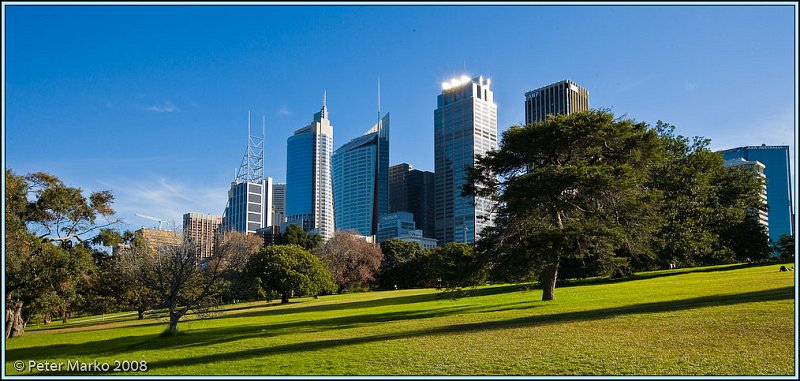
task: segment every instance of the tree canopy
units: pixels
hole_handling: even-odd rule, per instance
[[[795,255],[795,244],[793,235],[782,235],[774,245],[775,249],[778,253],[780,260],[789,262],[794,261]]]
[[[311,295],[315,296],[335,292],[337,287],[331,273],[321,260],[298,245],[273,245],[263,249],[252,257],[247,264],[243,278],[248,280],[260,298],[272,299],[279,295],[282,303],[288,303],[291,295]]]
[[[319,246],[321,242],[321,236],[305,232],[299,225],[289,224],[284,233],[277,236],[274,243],[279,244],[288,245],[295,244],[300,246],[306,250],[313,250]]]
[[[118,220],[113,219],[113,195],[108,191],[93,192],[86,198],[81,189],[67,186],[55,176],[41,172],[20,176],[7,169],[5,173],[6,194],[5,227],[6,269],[6,337],[23,335],[25,321],[38,314],[46,322],[55,315],[66,321],[72,314],[74,309],[85,300],[90,274],[94,267],[92,251],[86,245],[97,230],[116,224]]]
[[[647,185],[662,192],[663,196],[658,206],[661,223],[655,235],[653,246],[657,262],[661,266],[671,263],[681,266],[694,266],[730,262],[747,259],[762,259],[769,256],[769,245],[766,230],[757,223],[757,211],[766,209],[766,203],[760,196],[764,181],[754,173],[737,167],[724,168],[722,155],[708,150],[710,140],[699,137],[691,139],[674,133],[674,126],[659,121],[656,128],[664,150],[665,159],[655,166]]]
[[[499,149],[479,158],[474,168],[467,169],[471,182],[465,188],[465,193],[494,197],[498,203],[496,225],[483,233],[493,250],[484,250],[488,264],[512,278],[538,275],[544,287],[543,300],[553,299],[558,270],[562,258],[581,258],[591,254],[602,259],[646,252],[647,234],[653,230],[654,201],[658,195],[646,185],[650,169],[663,156],[656,132],[648,128],[646,124],[624,119],[615,119],[611,113],[603,111],[588,111],[569,115],[551,116],[545,121],[522,126],[513,126],[503,133]]]
[[[426,260],[429,253],[416,242],[408,242],[397,239],[391,239],[381,243],[380,246],[383,256],[377,280],[377,284],[383,289],[406,288],[423,286],[426,282]]]
[[[327,264],[341,290],[353,290],[365,288],[373,280],[380,266],[383,256],[380,248],[362,239],[355,233],[343,231],[336,231],[334,236],[317,249],[315,253],[323,262]]]

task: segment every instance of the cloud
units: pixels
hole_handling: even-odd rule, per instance
[[[290,112],[286,106],[284,106],[280,108],[278,112],[279,115],[286,116],[290,115]]]
[[[144,108],[145,111],[154,112],[165,112],[169,113],[174,112],[180,112],[181,110],[177,107],[173,105],[170,101],[166,101],[161,105],[155,105],[149,106]]]
[[[181,230],[183,214],[191,212],[207,213],[221,215],[227,201],[227,187],[212,187],[199,184],[186,183],[161,177],[135,180],[125,180],[110,182],[100,182],[104,187],[111,190],[115,197],[114,206],[117,216],[124,220],[123,229],[135,230],[143,227],[158,227],[158,222],[137,216],[139,214],[155,217],[164,221],[164,228]]]
[[[684,85],[684,86],[686,90],[695,90],[697,87],[698,86],[697,83],[691,82],[689,82]]]

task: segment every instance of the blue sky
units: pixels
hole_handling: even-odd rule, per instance
[[[259,131],[262,114],[266,117],[265,173],[280,183],[285,179],[286,141],[293,131],[308,124],[319,109],[326,89],[336,148],[364,132],[377,120],[376,81],[380,76],[382,112],[391,112],[390,163],[409,162],[417,169],[433,170],[433,112],[442,81],[463,74],[490,77],[498,109],[499,130],[524,122],[524,92],[563,79],[572,79],[590,91],[590,105],[653,124],[659,119],[674,124],[681,135],[710,137],[714,149],[761,144],[790,146],[794,158],[795,31],[793,6],[195,6],[6,6],[5,33],[6,82],[5,165],[18,173],[45,171],[87,191],[110,189],[116,196],[116,210],[131,229],[154,224],[134,214],[152,215],[180,225],[182,213],[194,211],[222,215],[230,182],[245,150],[248,110],[252,112],[253,124]]]

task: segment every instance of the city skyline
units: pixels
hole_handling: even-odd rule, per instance
[[[319,106],[319,94],[326,90],[335,131],[333,150],[361,134],[364,120],[374,120],[374,81],[381,76],[384,108],[394,110],[389,165],[406,162],[421,170],[433,171],[433,111],[441,83],[453,77],[483,75],[491,79],[498,110],[498,131],[524,122],[524,93],[567,78],[590,90],[593,106],[653,124],[659,119],[675,125],[681,135],[710,137],[713,151],[753,145],[790,145],[790,157],[795,157],[794,73],[791,7],[769,6],[644,7],[608,6],[574,7],[411,7],[75,7],[7,7],[5,165],[19,174],[45,170],[86,191],[110,189],[116,197],[115,208],[131,230],[153,223],[135,216],[135,212],[177,222],[189,211],[222,215],[232,171],[239,162],[246,135],[246,112],[266,116],[264,173],[278,184],[286,181],[286,140]],[[463,26],[459,19],[479,16],[490,21],[485,33],[468,37],[455,35]],[[576,27],[535,43],[531,40],[566,17]],[[465,53],[471,44],[485,45],[489,53]],[[291,25],[306,17],[318,23],[312,27]],[[580,60],[557,56],[571,51]],[[640,36],[631,36],[625,28],[638,29]],[[146,14],[149,28],[137,25]],[[541,25],[525,23],[535,18]]]

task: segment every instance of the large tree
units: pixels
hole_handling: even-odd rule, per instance
[[[113,229],[104,228],[100,230],[97,236],[84,243],[86,247],[92,249],[95,268],[89,274],[89,287],[82,301],[81,312],[95,314],[108,313],[128,310],[132,307],[127,301],[125,296],[132,287],[131,283],[124,278],[120,266],[120,249],[131,243],[135,235],[129,231],[122,233]]]
[[[377,279],[379,287],[386,289],[418,287],[425,284],[425,261],[429,253],[416,242],[407,242],[396,239],[385,240],[380,246],[383,257]]]
[[[276,237],[275,242],[277,244],[289,245],[294,244],[301,246],[304,250],[313,250],[319,246],[321,242],[321,236],[314,234],[310,234],[306,232],[298,225],[291,224],[286,228],[285,232]]]
[[[86,278],[93,265],[90,251],[82,244],[96,235],[98,230],[115,224],[119,221],[113,218],[113,195],[108,191],[94,192],[85,197],[81,189],[67,186],[55,176],[40,172],[29,174],[23,177],[6,169],[5,177],[6,195],[5,225],[6,241],[6,337],[23,335],[25,321],[37,312],[48,318],[55,313],[63,319],[68,318],[84,292]]]
[[[671,263],[683,266],[692,266],[731,262],[738,260],[763,258],[769,250],[767,232],[758,226],[755,216],[759,210],[765,210],[766,205],[760,196],[764,181],[754,173],[737,168],[724,168],[722,155],[709,150],[710,140],[702,137],[688,138],[674,133],[674,126],[658,121],[656,128],[661,142],[664,147],[665,159],[653,168],[648,185],[662,192],[663,198],[659,205],[659,213],[663,222],[655,236],[653,247],[657,257],[657,265],[664,266]]]
[[[177,334],[179,321],[190,311],[205,312],[211,307],[220,304],[220,298],[228,283],[225,278],[228,273],[242,268],[254,249],[247,239],[220,237],[214,251],[210,257],[202,258],[196,244],[188,239],[178,245],[134,245],[130,253],[130,269],[143,285],[159,296],[160,305],[168,309],[169,319],[168,332]],[[240,236],[246,233],[230,232],[226,235]]]
[[[231,265],[229,271],[226,271],[223,277],[226,283],[225,288],[222,293],[222,299],[227,302],[233,302],[247,295],[249,290],[252,288],[249,280],[242,276],[246,269],[247,264],[254,255],[259,252],[264,243],[263,239],[256,235],[237,232],[230,232],[221,236],[217,243],[217,250],[235,254],[234,258],[231,258]]]
[[[282,303],[288,303],[291,295],[310,295],[317,296],[323,294],[335,292],[337,287],[332,275],[326,265],[321,260],[298,245],[272,245],[262,250],[250,258],[242,278],[248,280],[259,298],[270,300],[279,295]]]
[[[493,197],[497,202],[495,226],[483,232],[486,261],[494,270],[503,269],[509,278],[538,275],[544,289],[542,300],[553,300],[561,258],[579,258],[592,255],[600,259],[635,255],[647,251],[646,238],[653,229],[653,207],[657,194],[645,185],[652,164],[663,156],[656,132],[645,124],[626,119],[616,119],[610,112],[593,110],[569,115],[550,116],[547,120],[523,126],[513,126],[503,133],[499,149],[479,158],[474,168],[467,169],[470,182],[464,189],[465,193]]]
[[[321,260],[327,264],[341,290],[348,290],[361,289],[367,286],[369,282],[373,281],[381,263],[383,255],[379,247],[362,239],[355,233],[343,231],[337,231],[335,235],[314,252]]]
[[[475,286],[483,282],[486,273],[483,271],[481,258],[477,257],[471,245],[464,243],[451,242],[441,246],[437,247],[431,251],[430,255],[425,259],[428,283],[433,283],[437,288],[441,287],[449,289],[468,286]]]

